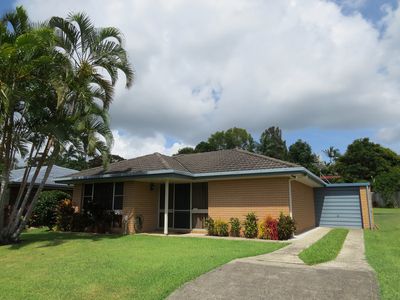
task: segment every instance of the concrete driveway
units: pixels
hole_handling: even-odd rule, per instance
[[[316,228],[293,240],[291,245],[272,253],[233,261],[199,277],[185,285],[170,295],[169,299],[300,299],[379,299],[378,288],[374,273],[365,260],[363,234],[363,230],[350,230],[341,252],[335,261],[310,267],[304,264],[297,256],[302,250],[312,244],[326,234],[331,229],[323,228]]]

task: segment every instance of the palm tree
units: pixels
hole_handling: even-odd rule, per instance
[[[340,153],[339,149],[338,149],[333,146],[331,146],[327,149],[323,150],[324,154],[329,158],[329,164],[333,164],[331,163],[335,161],[340,157]]]
[[[3,240],[12,242],[18,239],[21,232],[29,218],[55,161],[61,151],[74,147],[78,150],[92,155],[100,153],[104,159],[105,165],[112,143],[112,135],[109,127],[108,116],[108,110],[113,98],[114,88],[117,81],[119,72],[125,73],[127,89],[131,86],[133,79],[133,69],[128,61],[126,52],[122,45],[122,34],[115,28],[110,27],[98,29],[94,27],[89,18],[84,14],[71,14],[65,19],[55,16],[48,22],[55,35],[55,43],[52,63],[54,67],[49,70],[51,79],[47,78],[42,93],[44,97],[35,97],[29,115],[30,124],[34,124],[36,149],[42,151],[33,156],[36,160],[36,171],[46,164],[45,175],[33,197],[32,201],[28,201],[33,185],[31,181],[26,193],[20,192],[17,198],[11,215],[9,224],[3,232]],[[41,104],[41,112],[36,110]]]

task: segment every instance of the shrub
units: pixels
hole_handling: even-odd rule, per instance
[[[57,230],[64,231],[71,231],[72,227],[73,216],[75,212],[75,210],[72,204],[72,201],[68,199],[63,199],[59,204],[57,208],[57,212],[56,223]]]
[[[247,238],[255,238],[257,235],[257,218],[254,212],[249,212],[245,217],[245,221],[243,222],[244,230],[244,236]]]
[[[83,232],[89,230],[87,229],[93,225],[93,221],[88,214],[84,213],[74,213],[72,217],[71,231],[76,232]]]
[[[216,220],[214,224],[215,228],[215,234],[219,236],[228,236],[228,223],[225,222],[221,220]]]
[[[282,212],[279,217],[277,226],[278,232],[278,236],[280,240],[287,240],[293,237],[293,235],[296,229],[295,223],[293,219],[289,216],[285,216]]]
[[[265,222],[263,221],[259,223],[258,224],[258,231],[257,238],[262,239],[266,239],[265,228]]]
[[[57,213],[57,208],[60,202],[65,199],[70,199],[70,195],[64,192],[60,191],[44,191],[40,193],[40,194],[37,202],[33,210],[31,218],[29,222],[30,226],[47,226],[50,230],[54,227],[56,223]]]
[[[264,235],[266,239],[273,240],[278,240],[279,236],[278,235],[278,221],[270,216],[267,216],[267,217],[264,222],[265,230]]]
[[[230,232],[231,236],[238,237],[240,236],[241,226],[239,218],[230,218]]]
[[[215,223],[213,219],[211,218],[207,218],[205,222],[206,230],[207,228],[208,235],[213,236],[211,235],[215,235]]]

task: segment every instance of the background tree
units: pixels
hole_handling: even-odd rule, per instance
[[[105,158],[101,155],[96,155],[96,156],[89,160],[87,164],[88,164],[88,168],[100,167],[101,166],[104,164],[104,160]],[[109,163],[113,163],[125,160],[126,159],[118,155],[112,154],[108,156],[108,159]]]
[[[378,144],[371,142],[367,137],[362,139],[358,139],[348,146],[346,152],[336,161],[336,169],[338,172],[346,182],[354,182],[362,180],[367,181],[373,181],[376,176],[383,173],[388,172],[394,167],[400,166],[400,159],[397,153]]]
[[[383,172],[376,176],[375,181],[373,185],[374,190],[379,193],[382,197],[387,207],[399,207],[400,205],[394,198],[395,194],[400,191],[400,167],[396,167],[387,172]]]
[[[195,149],[191,147],[186,147],[179,149],[177,153],[178,154],[191,154],[196,153]]]
[[[317,157],[312,151],[312,149],[310,145],[306,142],[300,139],[293,144],[289,147],[288,153],[288,157],[291,162],[298,164],[317,174],[319,174],[319,170],[316,166],[318,162],[318,158]]]
[[[194,149],[196,153],[205,152],[216,151],[216,148],[215,148],[207,142],[205,141],[203,141],[196,145],[195,149]]]
[[[260,141],[258,148],[258,153],[271,157],[283,160],[287,159],[287,149],[286,142],[282,138],[282,132],[280,128],[272,126],[267,129],[261,134]]]
[[[238,148],[249,151],[254,152],[255,147],[255,143],[250,133],[248,133],[245,129],[234,127],[224,131],[218,131],[211,135],[207,141],[211,149],[219,150],[232,149]]]
[[[324,150],[323,149],[323,153],[329,158],[329,164],[336,162],[336,161],[341,155],[339,149],[335,148],[334,146],[330,146],[330,147]]]

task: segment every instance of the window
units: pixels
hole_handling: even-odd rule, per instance
[[[90,203],[95,203],[105,210],[122,210],[123,206],[123,183],[119,182],[117,183],[104,183],[86,184],[84,185],[83,202],[83,209],[87,208]]]

